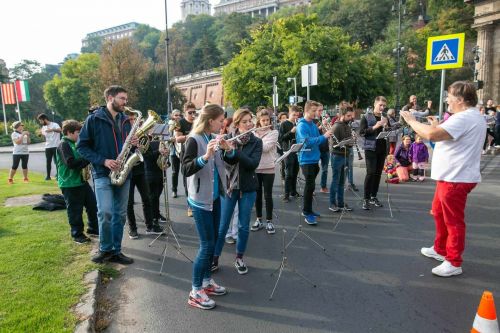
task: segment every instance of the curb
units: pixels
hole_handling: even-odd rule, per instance
[[[79,303],[75,306],[74,311],[77,316],[81,320],[75,328],[74,333],[91,333],[95,332],[95,316],[97,308],[97,291],[100,285],[101,281],[101,272],[98,270],[93,270],[85,275],[84,280],[88,288],[88,292],[82,296]]]

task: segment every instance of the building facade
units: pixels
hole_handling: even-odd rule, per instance
[[[184,21],[188,15],[194,15],[205,14],[210,15],[211,13],[211,5],[209,0],[182,0],[181,5],[182,20]]]
[[[222,76],[220,72],[215,70],[208,70],[175,77],[171,80],[171,84],[181,91],[186,98],[187,101],[195,104],[196,108],[200,109],[207,103],[213,103],[221,105],[224,105],[224,93],[222,83]]]
[[[90,33],[82,40],[82,46],[87,48],[88,44],[88,40],[92,38],[99,37],[105,40],[115,40],[128,37],[128,39],[132,37],[133,33],[140,24],[135,22],[131,22],[125,24],[105,29]]]
[[[492,99],[497,105],[500,104],[500,0],[465,0],[465,2],[474,5],[475,8],[473,28],[477,30],[478,34],[477,39],[477,45],[481,52],[479,55],[479,62],[475,65],[479,73],[478,80],[482,80],[484,83],[483,89],[478,91],[479,99],[486,103],[487,99]]]
[[[252,17],[257,16],[262,16],[266,17],[276,12],[280,8],[290,6],[310,5],[311,0],[221,0],[218,4],[213,6],[215,14],[228,14],[233,12],[248,13],[252,15]]]

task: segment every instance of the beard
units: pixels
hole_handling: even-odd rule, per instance
[[[113,110],[117,111],[115,112],[120,112],[120,113],[124,111],[124,106],[121,106],[113,100],[112,105]]]

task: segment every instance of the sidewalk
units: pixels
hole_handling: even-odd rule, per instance
[[[30,153],[39,152],[44,152],[45,150],[45,142],[40,142],[42,143],[38,143],[29,145],[29,151]],[[4,147],[0,147],[0,153],[6,153],[11,154],[13,149],[13,146],[6,146]]]

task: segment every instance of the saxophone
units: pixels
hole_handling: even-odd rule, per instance
[[[129,134],[128,135],[124,143],[121,151],[117,158],[117,162],[119,163],[119,167],[117,171],[111,171],[109,176],[111,180],[111,184],[114,185],[120,186],[124,184],[130,172],[135,165],[144,160],[141,150],[144,150],[144,146],[149,145],[149,141],[146,132],[156,123],[160,121],[160,118],[154,111],[148,110],[148,117],[141,126],[142,113],[139,111],[128,107],[124,108],[127,112],[136,114],[136,119]],[[139,140],[140,144],[133,154],[130,154],[132,147],[130,142],[134,134]]]

